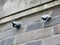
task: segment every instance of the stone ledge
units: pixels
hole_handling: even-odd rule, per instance
[[[1,15],[0,18],[3,18],[8,16],[10,16],[15,14],[18,13],[18,12],[21,13],[21,12],[24,12],[24,11],[29,10],[36,7],[40,5],[42,5],[47,3],[53,2],[53,0],[45,0],[43,1],[43,0],[29,0],[30,1],[26,0],[26,1],[23,1],[23,0],[20,1],[18,0],[17,1],[14,1],[16,4],[14,4],[14,6],[7,8],[8,5],[6,6],[7,9],[4,8],[4,6],[3,6],[3,9],[5,9],[5,10],[2,10],[1,14],[0,14]],[[23,3],[22,5],[19,4]],[[12,3],[11,1],[10,3]],[[7,3],[8,1],[6,2]],[[17,3],[16,2],[17,2]],[[20,2],[20,3],[19,3]],[[27,4],[26,4],[27,3]],[[11,4],[10,4],[11,5]],[[13,4],[12,4],[13,5]],[[24,7],[23,7],[24,6]],[[22,8],[21,8],[22,7]]]
[[[0,20],[0,24],[8,22],[12,20],[13,20],[26,16],[30,14],[35,13],[39,11],[41,11],[47,9],[48,9],[55,6],[60,5],[60,4],[59,0],[57,1],[56,1],[43,5],[32,9],[18,14],[7,17]]]

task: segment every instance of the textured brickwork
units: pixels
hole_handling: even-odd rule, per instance
[[[27,42],[33,40],[40,39],[41,38],[45,38],[50,36],[53,35],[53,31],[52,33],[53,28],[48,28],[46,29],[38,30],[25,33],[21,34],[17,36],[16,37],[16,41],[15,39],[16,43],[22,43]]]
[[[43,40],[43,45],[56,45],[60,44],[60,35],[55,35],[57,36],[53,36]]]
[[[8,38],[10,39],[6,39],[0,42],[2,43],[0,45],[13,45],[14,39],[15,38]]]
[[[10,0],[2,0],[4,1],[1,0],[0,3],[1,1],[0,6],[1,6],[0,9],[0,13],[1,11],[0,16],[0,45],[60,45],[60,5],[59,7],[60,3],[60,0],[54,0],[56,1],[50,0],[25,0],[27,1],[23,0],[12,0],[14,1]],[[51,20],[46,22],[44,22],[42,18],[40,17],[44,15],[50,15],[51,16]],[[21,24],[21,28],[17,29],[15,29],[17,28],[12,26],[12,21],[16,21],[16,22]],[[22,12],[17,12],[20,11]],[[27,9],[29,10],[26,10]],[[13,15],[10,15],[11,14]]]

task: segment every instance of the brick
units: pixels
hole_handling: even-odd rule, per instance
[[[56,16],[60,15],[60,7],[58,7],[53,10],[51,15],[54,17],[55,16]]]
[[[2,40],[0,45],[13,45],[14,39],[15,38],[7,38],[9,39]]]
[[[53,18],[48,22],[44,23],[44,27],[49,27],[55,25],[60,24],[60,16],[56,16],[58,17]]]
[[[55,35],[45,39],[43,39],[42,43],[43,41],[43,45],[60,45],[60,33],[59,35]]]
[[[42,22],[37,22],[27,25],[27,31],[26,29],[27,33],[29,31],[40,29],[42,28]]]
[[[29,41],[25,43],[15,44],[16,45],[42,45],[42,39],[37,39],[39,40],[35,40]]]
[[[24,43],[32,40],[44,38],[48,37],[54,34],[53,33],[52,31],[53,29],[51,26],[50,28],[42,29],[43,30],[38,29],[40,30],[35,30],[30,32],[24,33],[16,36],[15,39],[16,43]]]
[[[42,41],[40,40],[36,40],[38,41],[32,41],[26,44],[27,45],[42,45]]]
[[[60,24],[59,24],[55,26],[54,27],[54,31],[53,29],[54,33],[55,34],[60,34]]]

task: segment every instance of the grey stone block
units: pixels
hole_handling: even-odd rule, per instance
[[[15,38],[7,38],[9,39],[2,40],[0,45],[13,45],[14,39]]]
[[[34,42],[30,42],[25,45],[42,45],[42,41],[32,41]]]
[[[53,29],[54,34],[60,34],[60,24],[59,24],[55,26],[54,27],[54,31]]]
[[[37,39],[39,40],[35,40],[29,41],[26,43],[14,44],[17,45],[42,45],[42,39]]]
[[[37,22],[33,23],[29,25],[27,25],[27,32],[30,31],[38,29],[41,29],[42,27],[42,22]]]
[[[0,25],[0,31],[7,31],[11,29],[13,29],[12,24],[13,23],[10,22]]]
[[[50,15],[54,16],[52,17],[60,15],[60,6],[58,6],[58,7],[52,10],[52,14]]]
[[[55,35],[51,37],[44,39],[43,40],[43,45],[60,45],[60,33],[59,35]]]

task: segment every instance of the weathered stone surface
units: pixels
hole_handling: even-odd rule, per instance
[[[14,39],[15,38],[7,38],[9,39],[2,40],[0,45],[13,45]]]
[[[44,27],[47,27],[55,25],[60,24],[60,16],[57,16],[53,18],[48,22],[44,23]]]
[[[56,16],[60,15],[60,5],[59,8],[54,8],[56,9],[52,10],[52,14],[50,15],[55,16]]]
[[[13,29],[12,24],[12,22],[8,22],[10,23],[7,23],[0,25],[0,31],[5,31]]]
[[[44,13],[39,12],[33,15],[26,17],[24,17],[24,18],[20,20],[21,19],[16,20],[20,23],[22,23],[22,25],[26,25],[31,23],[41,21],[43,19],[39,18],[42,16],[41,15],[49,14],[48,15],[52,15],[52,17],[59,16],[60,13],[59,12],[59,7],[58,7],[54,9],[53,10],[42,12]],[[10,21],[9,23],[7,23],[0,25],[0,31],[8,30],[12,29],[12,25]],[[54,12],[58,12],[58,13],[55,14]],[[51,14],[49,12],[51,11]],[[55,11],[56,10],[58,11]]]
[[[0,24],[3,23],[16,19],[21,17],[26,16],[33,13],[44,10],[58,5],[60,4],[59,1],[54,1],[56,2],[53,2],[46,4],[42,6],[40,6],[37,8],[38,7],[28,10],[29,11],[24,11],[24,12],[19,14],[10,16],[0,20]],[[48,7],[47,8],[47,6],[48,6]]]
[[[50,28],[46,28],[45,30],[45,28],[41,30],[39,29],[40,30],[36,30],[29,32],[18,35],[17,35],[15,40],[17,44],[22,43],[23,43],[33,40],[43,38],[48,37],[54,34],[53,33],[52,31],[53,29],[51,26]]]
[[[26,44],[27,45],[42,45],[42,41],[40,40],[36,41],[33,41]]]
[[[47,4],[43,6],[44,8],[42,9],[46,9],[50,7],[53,7],[58,4],[60,5],[60,1],[58,0],[49,4]]]
[[[0,34],[0,40],[4,39],[5,38],[17,35],[22,33],[25,32],[25,28],[17,29],[13,29],[15,28],[5,31],[2,31]]]
[[[32,9],[26,11],[15,15],[9,16],[0,20],[0,21],[1,26],[0,24],[0,30],[3,30],[1,31],[0,32],[0,42],[1,40],[0,45],[16,45],[14,44],[19,45],[60,45],[60,16],[59,17],[60,13],[59,14],[60,10],[59,7],[57,10],[56,8],[52,10],[51,7],[53,7],[60,4],[60,2],[58,1],[54,1],[56,2],[53,2],[46,4],[43,5]],[[0,17],[7,16],[9,14],[14,13],[16,11],[20,11],[31,7],[36,5],[41,4],[52,0],[26,0],[28,1],[22,0],[16,0],[18,1],[15,0],[11,1],[13,0],[9,0],[5,3],[4,1],[5,4],[4,5],[2,4],[0,5],[3,5],[3,9],[2,14],[3,16]],[[12,27],[11,22],[10,22],[7,21],[12,21],[10,20],[14,20],[18,22],[22,21],[20,22],[22,22],[22,26],[24,25],[25,26],[27,27],[23,27],[22,28],[18,30]],[[51,13],[52,17],[52,19],[48,22],[43,24],[41,17],[41,15],[49,14],[50,15],[49,11],[53,12]],[[46,10],[45,12],[40,12],[38,11],[41,11],[47,9],[47,8],[50,10]],[[20,9],[19,5],[20,7],[20,4],[22,9]],[[26,16],[27,15],[30,15],[31,14],[33,15],[29,16]],[[20,19],[20,18],[22,15],[23,18]],[[19,2],[21,1],[25,3],[23,3]],[[43,26],[47,28],[42,28]],[[42,41],[40,40],[38,39],[42,39]],[[36,13],[36,14],[32,14],[33,13]],[[1,24],[2,23],[4,23],[6,24]],[[27,17],[23,17],[23,16],[25,16]],[[5,22],[9,22],[8,23],[7,23]],[[58,35],[53,35],[56,34]],[[25,5],[26,3],[26,7]],[[35,12],[37,12],[39,13],[37,13]],[[16,20],[14,19],[18,19]],[[59,25],[57,25],[58,23]],[[43,40],[43,44],[42,42]],[[43,2],[40,2],[41,1]]]
[[[24,44],[14,44],[17,45],[26,45]]]
[[[16,35],[25,32],[25,31],[31,31],[36,29],[37,30],[38,28],[37,27],[32,28],[32,27],[30,29],[24,28],[23,26],[21,30],[18,31],[14,29],[13,29],[13,31],[11,30],[10,31],[4,31],[4,32],[0,33],[0,39],[5,38],[10,36],[15,36]],[[57,25],[57,24],[60,24],[60,16],[58,16],[52,19],[51,19],[51,21],[47,23],[45,23],[45,25],[44,25],[46,28],[47,26]],[[37,26],[39,27],[38,25]],[[53,32],[56,33],[56,32]],[[9,24],[8,24],[9,25]],[[27,26],[28,27],[28,26]],[[24,28],[24,29],[23,28]],[[25,29],[25,30],[24,29]],[[27,30],[26,29],[27,29]],[[55,30],[55,29],[54,29]]]
[[[41,0],[42,5],[44,2],[52,1],[50,0]]]
[[[42,39],[37,39],[39,40],[35,40],[29,41],[26,43],[14,44],[17,45],[42,45]]]
[[[42,22],[37,22],[27,25],[27,32],[30,31],[40,29],[42,28]]]
[[[2,10],[0,14],[1,14],[0,18],[8,15],[13,13],[27,9],[33,7],[37,5],[40,5],[47,2],[52,1],[52,0],[43,1],[42,3],[42,0],[12,0],[14,1],[10,0],[5,1],[7,2],[1,2],[5,5],[2,6]],[[3,1],[5,0],[1,0]],[[1,5],[2,5],[2,4],[1,3]],[[8,5],[7,6],[7,4],[8,4]]]
[[[54,27],[54,31],[53,29],[54,33],[55,34],[60,34],[60,24],[59,24],[55,26]]]
[[[5,4],[6,0],[0,0],[0,5],[1,7]]]
[[[58,35],[57,35],[44,39],[43,40],[43,45],[60,45],[60,34]]]

